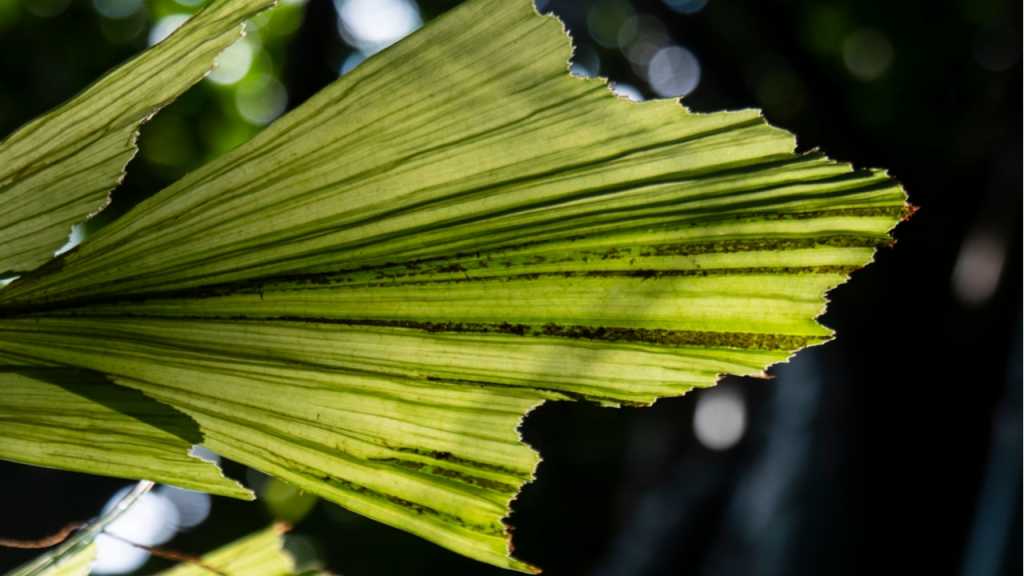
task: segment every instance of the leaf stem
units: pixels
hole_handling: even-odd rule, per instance
[[[66,558],[71,556],[89,546],[97,536],[111,524],[125,513],[145,494],[153,488],[154,482],[146,480],[140,480],[134,488],[117,501],[105,512],[93,521],[87,524],[73,536],[65,541],[56,549],[33,560],[9,573],[8,576],[36,576],[40,575]]]

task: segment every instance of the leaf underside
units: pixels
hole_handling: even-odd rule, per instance
[[[240,37],[242,21],[272,4],[273,0],[224,0],[200,12],[167,39],[103,77],[64,105],[29,123],[0,142],[0,260],[0,274],[29,271],[51,259],[55,251],[66,242],[72,225],[105,208],[109,192],[123,180],[125,167],[138,150],[135,143],[139,126],[209,72],[220,52]]]
[[[569,77],[570,44],[557,20],[537,14],[529,1],[478,0],[464,4],[346,75],[250,141],[152,197],[64,257],[0,292],[0,364],[73,366],[103,372],[114,381],[185,412],[199,424],[206,447],[334,502],[489,564],[525,571],[532,568],[508,555],[508,505],[535,470],[538,455],[521,441],[517,429],[524,415],[546,399],[585,399],[608,405],[641,405],[715,383],[722,373],[754,375],[806,346],[827,341],[832,333],[817,323],[828,291],[868,262],[907,210],[904,192],[886,175],[833,162],[819,154],[793,154],[793,137],[767,125],[755,110],[695,115],[669,100],[632,103],[611,94],[604,81]]]
[[[0,445],[0,459],[89,473],[133,479],[144,478],[216,494],[252,499],[251,492],[223,477],[217,466],[188,454],[193,445],[202,442],[202,435],[197,424],[189,417],[169,406],[153,400],[136,391],[115,385],[100,374],[75,369],[53,368],[29,368],[18,370],[0,368],[0,387],[3,391],[3,401],[0,405],[0,428],[3,432],[3,441]]]

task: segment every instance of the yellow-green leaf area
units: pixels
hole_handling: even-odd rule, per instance
[[[284,550],[282,535],[284,529],[280,526],[273,526],[230,543],[201,557],[198,562],[182,563],[171,569],[160,572],[157,576],[207,576],[213,573],[210,568],[225,576],[291,576],[295,571],[294,561],[289,553]]]
[[[237,498],[252,499],[251,492],[223,475],[216,465],[190,455],[193,445],[202,443],[202,435],[196,422],[190,417],[137,391],[115,385],[101,374],[82,370],[55,368],[11,368],[0,368],[0,388],[4,397],[0,407],[0,459],[41,466],[130,479],[142,478]]]
[[[273,4],[273,0],[223,0],[206,7],[165,40],[107,74],[61,106],[27,124],[0,142],[0,274],[26,272],[48,261],[67,239],[72,225],[102,210],[109,201],[109,192],[123,180],[125,167],[137,151],[136,142],[139,126],[209,72],[218,53],[240,37],[243,20]]]
[[[194,417],[210,449],[340,505],[484,562],[526,572],[532,568],[511,557],[506,519],[512,499],[532,476],[539,456],[518,437],[522,417],[544,400],[581,399],[608,405],[643,405],[715,383],[722,374],[753,374],[833,335],[817,322],[830,291],[892,241],[889,232],[908,211],[902,189],[885,174],[833,162],[819,153],[795,154],[793,136],[767,125],[756,110],[694,114],[673,101],[630,102],[612,95],[604,81],[573,78],[566,72],[571,46],[557,19],[538,15],[529,0],[473,0],[359,66],[248,142],[162,191],[52,265],[0,291],[0,357],[88,368]]]

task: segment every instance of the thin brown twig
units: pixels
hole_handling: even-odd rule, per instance
[[[66,525],[55,533],[38,539],[28,540],[0,538],[0,547],[23,549],[37,549],[48,548],[59,544],[63,542],[69,537],[71,533],[87,525],[82,522],[73,522]]]

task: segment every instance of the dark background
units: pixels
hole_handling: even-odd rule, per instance
[[[606,36],[634,13],[646,14],[663,23],[667,41],[687,47],[701,65],[700,82],[684,103],[697,111],[760,107],[771,122],[795,133],[802,149],[816,148],[859,166],[883,167],[904,184],[919,212],[895,231],[899,244],[835,292],[824,320],[839,338],[775,369],[772,381],[729,379],[723,385],[742,398],[747,426],[738,445],[713,451],[696,440],[692,418],[701,393],[658,402],[654,408],[613,410],[578,404],[547,404],[527,418],[523,435],[544,457],[537,476],[513,506],[517,555],[553,575],[798,574],[924,573],[977,575],[1021,573],[1021,119],[1021,3],[990,0],[934,1],[837,0],[735,1],[549,1],[542,7],[563,17],[578,45],[576,63],[654,97],[642,65],[633,65]],[[0,135],[63,101],[110,67],[145,47],[148,27],[164,14],[187,9],[169,0],[149,2],[127,17],[103,17],[92,2],[0,0]],[[97,225],[260,129],[234,110],[234,88],[203,82],[154,119],[142,132],[142,152]],[[294,529],[329,569],[342,574],[503,574],[321,501]],[[254,68],[281,81],[292,108],[333,79],[352,49],[337,33],[335,6],[326,0],[286,6],[262,36],[264,57]],[[124,482],[0,463],[0,537],[34,538],[51,533],[70,521],[91,517]],[[217,498],[210,519],[164,546],[196,554],[263,526],[274,516],[266,506]],[[458,2],[419,1],[425,21]],[[22,562],[32,554],[0,549],[0,570]],[[226,471],[245,478],[245,471],[229,463]],[[152,559],[142,573],[164,565]]]

